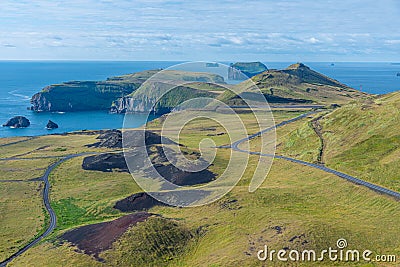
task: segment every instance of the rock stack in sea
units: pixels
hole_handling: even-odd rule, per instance
[[[57,124],[54,122],[50,120],[49,120],[46,126],[47,129],[49,130],[58,128],[58,124]]]
[[[30,122],[26,117],[20,116],[16,116],[10,119],[4,124],[3,123],[3,127],[23,128],[30,126]]]

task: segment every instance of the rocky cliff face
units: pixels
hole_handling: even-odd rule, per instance
[[[45,111],[51,111],[51,103],[47,100],[45,95],[42,93],[37,93],[31,97],[31,103],[32,105],[30,109],[38,112]]]
[[[38,112],[51,111],[60,111],[65,112],[74,111],[97,110],[107,110],[115,99],[128,94],[135,90],[140,85],[133,83],[127,83],[114,81],[94,82],[70,82],[57,85],[46,86],[42,91],[34,95],[31,99],[31,109]]]
[[[170,86],[165,83],[157,82],[148,85],[146,88],[142,87],[131,96],[123,97],[115,101],[110,111],[115,113],[136,112],[152,112],[155,114],[161,115],[169,112],[187,100],[196,98],[205,97],[215,98],[217,95],[215,92],[200,90],[186,86],[179,86],[169,91],[167,90]],[[167,92],[164,95],[163,92]]]
[[[137,112],[146,112],[152,110],[154,105],[156,101],[156,99],[150,99],[147,97],[140,98],[130,97],[122,97],[113,102],[113,104],[110,110],[112,113],[116,113]]]
[[[138,89],[146,80],[158,72],[160,70],[151,70],[109,78],[104,81],[75,81],[59,84],[47,86],[40,92],[34,95],[31,99],[32,105],[30,109],[38,112],[59,111],[64,112],[94,110],[108,110],[111,108],[111,112],[125,112],[125,110],[134,111],[148,111],[157,98],[154,91],[148,92],[145,90],[140,94],[132,99],[132,93]],[[194,72],[176,71],[163,71],[162,78],[174,81],[196,82],[223,83],[224,81],[223,77],[215,74]]]

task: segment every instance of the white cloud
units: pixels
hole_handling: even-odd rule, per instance
[[[205,1],[129,0],[91,0],[83,1],[79,0],[29,1],[1,0],[0,5],[0,45],[0,58],[18,57],[26,54],[36,57],[62,57],[81,59],[86,57],[101,58],[111,54],[126,59],[166,59],[162,51],[169,51],[170,55],[182,55],[185,59],[208,56],[213,58],[221,56],[233,58],[248,55],[277,55],[283,60],[303,54],[307,54],[319,60],[321,54],[341,55],[351,57],[358,54],[359,60],[368,52],[379,54],[379,59],[386,50],[389,56],[393,55],[393,49],[399,44],[398,27],[400,23],[399,8],[392,0],[384,0],[380,3],[370,0],[365,0],[361,6],[359,0],[352,0],[340,2],[328,0],[319,2],[294,0],[274,1],[252,0],[244,2],[203,0]],[[15,47],[15,55],[9,52],[11,45]]]
[[[321,42],[321,41],[314,37],[310,37],[312,38],[307,39],[308,42],[312,44],[316,44]]]
[[[393,40],[385,40],[385,43],[392,45],[400,44],[400,39],[397,39]]]

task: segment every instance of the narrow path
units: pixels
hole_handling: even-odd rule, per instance
[[[11,156],[13,157],[5,158],[0,158],[0,161],[10,161],[27,160],[43,159],[56,158],[61,158],[66,156],[43,156],[31,157],[27,158],[25,157],[21,157]]]
[[[248,141],[267,132],[271,131],[276,128],[283,126],[290,123],[301,119],[313,114],[317,113],[319,111],[311,111],[313,112],[306,113],[286,121],[280,123],[249,136],[245,138],[239,140],[235,142],[230,145],[219,147],[222,148],[230,148],[236,151],[247,153],[253,155],[257,155],[269,157],[273,157],[284,160],[318,169],[335,175],[339,177],[347,180],[358,185],[364,186],[370,189],[375,191],[395,198],[400,200],[400,193],[377,185],[373,184],[357,178],[335,170],[329,168],[322,165],[318,164],[311,163],[289,157],[270,154],[265,154],[258,152],[254,152],[241,149],[239,146],[242,142]]]
[[[44,149],[48,148],[50,146],[43,146],[36,148],[30,151],[20,154],[15,155],[12,157],[17,158],[22,157],[28,155],[32,153],[37,152]]]
[[[35,245],[48,235],[55,229],[57,220],[56,215],[50,204],[49,194],[50,188],[50,184],[48,178],[51,173],[57,166],[66,161],[73,158],[93,153],[87,152],[86,153],[72,154],[64,157],[58,161],[50,165],[46,170],[44,174],[41,178],[44,182],[43,198],[43,202],[48,213],[50,219],[50,223],[45,232],[12,255],[4,261],[0,263],[0,267],[5,267],[10,262],[14,259],[22,254],[29,249]]]
[[[324,153],[326,144],[325,143],[323,136],[322,130],[322,126],[320,122],[320,120],[322,117],[323,116],[319,116],[316,118],[311,120],[311,125],[315,133],[316,133],[320,140],[321,145],[319,149],[319,152],[317,160],[318,163],[323,165],[324,163]]]
[[[32,140],[36,138],[35,136],[31,136],[33,137],[28,137],[25,139],[17,141],[4,144],[1,144],[0,147],[3,147],[12,145],[28,141]]]

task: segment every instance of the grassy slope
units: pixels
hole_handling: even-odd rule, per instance
[[[24,137],[10,137],[8,138],[0,138],[0,146],[3,145],[8,144],[19,141],[25,140],[28,138]]]
[[[317,162],[319,151],[321,147],[321,141],[313,129],[310,120],[319,114],[314,114],[295,122],[293,122],[277,129],[276,130],[277,139],[276,142],[276,154],[295,158],[311,162]],[[250,141],[250,150],[259,152],[261,144],[259,136]],[[299,111],[293,112],[293,116],[302,114],[308,111]],[[287,116],[285,120],[290,119]],[[275,122],[279,124],[279,121]]]
[[[340,104],[347,103],[352,100],[367,97],[367,94],[358,91],[348,87],[330,78],[316,72],[301,64],[294,64],[283,70],[269,70],[253,77],[237,85],[238,92],[245,92],[252,91],[255,84],[262,92],[270,103],[278,102],[282,101],[291,102],[298,100],[307,101],[311,103],[326,104],[328,105],[333,103]],[[230,92],[226,92],[219,97],[223,101],[230,103],[235,96]]]
[[[317,161],[320,145],[321,147],[320,141],[318,137],[313,130],[310,122],[303,120],[299,122],[287,127],[278,130],[278,134],[282,134],[278,144],[277,153],[281,155],[284,155],[315,163]],[[285,131],[288,131],[285,135]]]
[[[105,252],[101,256],[106,260],[107,265],[116,266],[129,266],[133,265],[140,266],[166,266],[174,258],[180,255],[186,250],[192,236],[191,231],[181,223],[175,220],[171,220],[158,217],[150,217],[147,221],[139,223],[138,225],[128,230],[118,241],[113,244],[113,248]]]
[[[212,90],[214,90],[212,83],[223,84],[225,80],[220,76],[215,74],[199,72],[176,71],[174,70],[166,70],[161,72],[152,78],[151,83],[155,82],[166,81],[170,83],[177,83],[185,82],[185,86],[206,90],[208,86],[200,86],[204,83],[209,85]],[[131,93],[129,96],[134,97],[139,95],[148,93],[149,88],[147,86],[143,86],[143,87],[136,91]],[[221,87],[216,85],[216,90],[221,90]],[[155,93],[150,91],[150,95],[148,97]]]
[[[218,202],[203,207],[181,209],[177,208],[155,207],[150,211],[178,220],[193,231],[202,227],[206,231],[189,245],[183,255],[169,262],[171,266],[259,266],[255,253],[265,244],[278,249],[287,246],[291,248],[302,247],[300,243],[305,240],[309,243],[304,248],[322,249],[334,245],[337,239],[343,237],[347,239],[351,247],[372,250],[376,253],[399,254],[400,240],[398,233],[400,209],[399,203],[390,198],[379,195],[365,188],[354,185],[332,175],[316,170],[280,160],[275,160],[271,171],[262,187],[254,193],[248,193],[247,188],[257,156],[251,156],[251,165],[239,185],[230,193]],[[72,227],[84,223],[107,219],[119,215],[109,209],[116,200],[137,191],[137,187],[128,175],[115,173],[107,174],[80,170],[81,159],[77,158],[61,165],[51,177],[53,185],[51,198],[54,204],[64,199],[73,199],[72,209],[65,212],[65,218],[61,217],[61,225],[66,222],[62,228]],[[100,265],[96,261],[65,246],[56,246],[49,242],[45,242],[29,251],[13,262],[12,266],[36,265],[95,266]],[[210,121],[202,124],[194,124],[186,129],[181,141],[190,148],[199,149],[196,141],[218,131],[199,131],[197,127],[210,128]],[[297,129],[278,131],[278,143],[283,143],[287,134]],[[251,132],[257,130],[252,126],[251,116],[243,114]],[[282,112],[277,114],[277,121],[296,115]],[[300,134],[309,132],[304,121],[299,121]],[[67,219],[77,219],[77,211],[84,210],[80,215],[84,219],[71,223]],[[290,242],[291,237],[305,235],[304,240]],[[218,154],[217,160],[226,161],[226,152]],[[225,142],[226,135],[215,137],[217,142]],[[29,141],[26,150],[33,149],[35,141]],[[282,234],[276,234],[275,226],[283,227]],[[76,150],[83,149],[80,142],[76,141]],[[330,266],[329,261],[323,264],[319,263],[313,266]],[[94,141],[88,137],[81,136],[88,143]],[[237,200],[236,204],[225,205],[231,200]],[[121,241],[129,243],[129,238]]]
[[[33,179],[41,177],[48,166],[56,160],[53,159],[35,159],[31,160],[18,160],[4,161],[0,161],[0,166],[1,174],[0,181],[3,180],[21,180],[26,181],[30,179]]]
[[[95,142],[95,136],[85,135],[69,135],[67,136],[57,135],[39,137],[23,142],[1,148],[0,158],[5,158],[14,157],[35,158],[30,160],[22,160],[0,161],[0,170],[1,174],[0,179],[0,227],[1,231],[0,235],[0,260],[2,260],[16,251],[44,229],[44,221],[47,214],[42,203],[42,195],[43,183],[39,181],[28,181],[42,176],[49,165],[55,162],[57,158],[37,158],[45,156],[62,156],[67,154],[88,151],[99,151],[99,149],[89,149],[83,146],[86,144]],[[7,143],[8,138],[2,140]],[[13,137],[10,141],[15,141]]]
[[[150,110],[154,108],[160,114],[166,113],[180,104],[187,100],[204,97],[214,98],[220,94],[225,90],[224,85],[224,80],[221,76],[214,74],[198,72],[187,72],[167,70],[159,73],[146,83],[126,97],[130,98],[135,104],[131,107],[124,106],[129,110],[132,110],[141,112]],[[113,106],[117,106],[121,108],[120,100],[113,103]]]
[[[400,136],[399,132],[400,116],[400,93],[394,93],[389,95],[383,96],[372,101],[351,104],[341,108],[328,115],[321,121],[323,128],[323,135],[327,145],[326,152],[326,161],[328,165],[334,168],[357,176],[361,178],[387,187],[399,191],[400,189],[400,175],[399,171],[400,163]]]
[[[18,157],[31,158],[37,157],[56,156],[62,156],[76,153],[92,151],[102,151],[94,148],[88,148],[83,145],[97,142],[96,135],[77,135],[51,135],[43,136],[23,142],[1,148],[0,158]]]
[[[60,166],[51,176],[52,192],[51,197],[56,214],[58,218],[58,223],[56,231],[63,230],[85,224],[93,223],[109,219],[118,217],[122,214],[112,208],[116,201],[126,197],[133,193],[140,191],[138,186],[134,182],[130,174],[117,172],[112,173],[108,173],[92,171],[86,171],[81,168],[83,157],[79,157],[71,160]]]
[[[317,162],[318,153],[321,148],[321,141],[312,127],[310,119],[320,115],[324,115],[320,121],[322,128],[325,145],[324,160],[327,166],[340,171],[356,176],[360,178],[395,190],[400,192],[400,177],[398,171],[400,167],[400,136],[398,130],[400,119],[399,113],[400,107],[400,93],[394,93],[373,99],[351,103],[331,112],[321,113],[285,126],[277,130],[277,134],[281,137],[277,144],[277,154],[288,156],[311,162]],[[254,139],[251,144],[253,150],[258,151],[260,143],[258,139]]]
[[[39,182],[0,182],[0,230],[0,261],[5,259],[17,251],[36,235],[42,231],[44,224],[45,217],[43,211],[44,207],[41,200],[42,186]],[[28,169],[26,173],[30,173]]]

